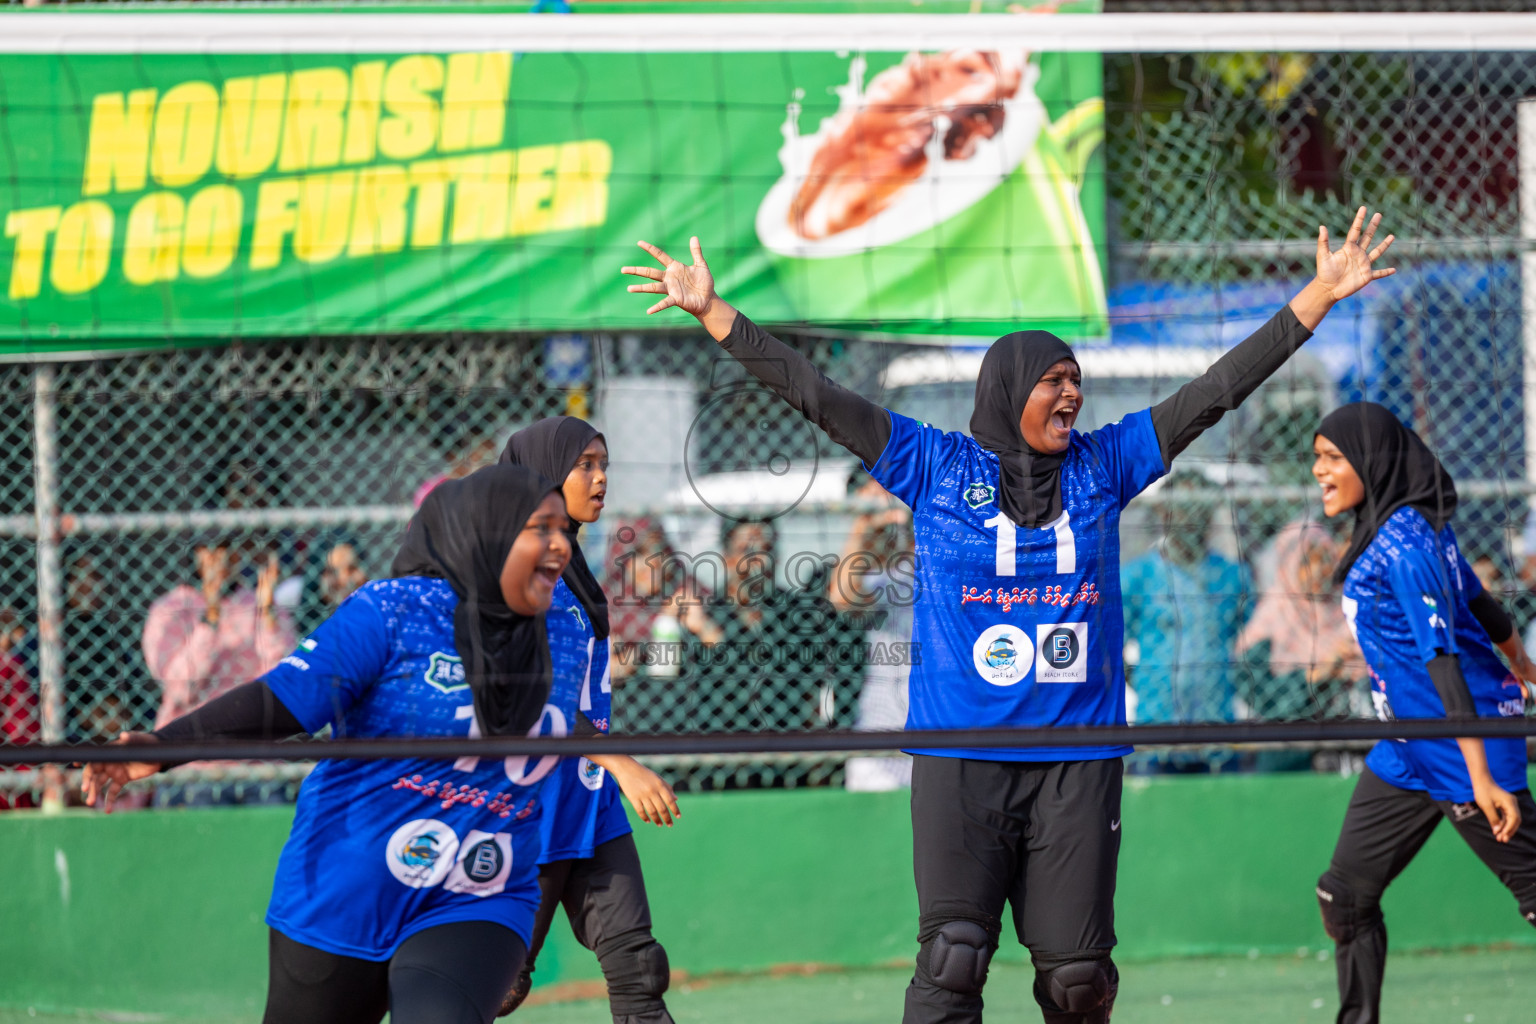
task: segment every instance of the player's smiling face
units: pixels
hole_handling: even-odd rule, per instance
[[[586,446],[564,482],[562,491],[570,518],[581,523],[593,523],[600,517],[605,503],[609,457],[605,442],[601,437],[596,437]]]
[[[1332,517],[1358,506],[1365,500],[1365,489],[1361,479],[1353,466],[1336,445],[1320,434],[1314,438],[1314,463],[1312,471],[1322,488],[1322,496],[1325,515]]]
[[[1038,452],[1055,455],[1069,448],[1071,431],[1082,406],[1081,371],[1076,361],[1063,359],[1052,365],[1039,380],[1030,394],[1020,419],[1019,428],[1026,445]]]
[[[543,613],[550,607],[554,589],[571,556],[571,547],[564,530],[567,520],[566,504],[558,493],[547,495],[519,533],[502,568],[500,586],[504,602],[516,613],[527,616]]]

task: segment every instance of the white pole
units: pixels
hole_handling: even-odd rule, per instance
[[[1517,108],[1519,200],[1520,215],[1519,232],[1522,243],[1521,262],[1521,296],[1523,356],[1523,393],[1525,436],[1525,470],[1528,484],[1536,484],[1536,98],[1519,101]],[[1522,557],[1536,556],[1536,551],[1523,551]]]
[[[35,370],[34,423],[35,508],[37,539],[37,610],[41,735],[44,743],[60,743],[64,737],[62,620],[63,606],[63,587],[59,519],[57,501],[57,431],[55,413],[55,366],[40,363]],[[63,809],[62,776],[56,771],[44,771],[43,810],[55,813]]]

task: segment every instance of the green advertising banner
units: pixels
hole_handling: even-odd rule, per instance
[[[689,235],[699,235],[723,295],[759,320],[934,334],[989,334],[1027,324],[1078,337],[1104,333],[1101,71],[1098,56],[973,50],[926,53],[393,53],[385,55],[239,54],[0,55],[0,281],[0,353],[11,357],[248,337],[409,332],[606,329],[675,324],[676,313],[647,320],[643,298],[627,294],[618,267],[647,259],[634,243],[642,237],[686,256]]]

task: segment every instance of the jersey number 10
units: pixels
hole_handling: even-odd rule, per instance
[[[1011,577],[1016,575],[1016,525],[1000,510],[996,516],[984,521],[983,525],[994,528],[996,532],[995,559],[995,572],[997,576]],[[1056,573],[1062,574],[1076,573],[1075,538],[1070,526],[1070,514],[1064,509],[1058,518],[1042,528],[1055,531]]]

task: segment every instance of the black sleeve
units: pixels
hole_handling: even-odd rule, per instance
[[[605,735],[590,719],[585,712],[578,710],[576,716],[573,733],[576,737],[597,736]]]
[[[1503,607],[1485,588],[1469,601],[1469,607],[1474,617],[1487,633],[1494,645],[1504,643],[1514,632],[1514,623]]]
[[[211,739],[267,740],[284,739],[308,732],[264,682],[258,680],[237,687],[155,731],[154,735],[165,743]]]
[[[1452,654],[1440,654],[1426,663],[1432,681],[1445,707],[1448,718],[1463,718],[1476,717],[1475,704],[1461,669],[1458,656]]]
[[[739,312],[729,335],[720,342],[721,347],[778,396],[825,432],[829,438],[862,459],[866,465],[873,465],[883,453],[891,433],[890,415],[885,409],[828,379],[803,356],[771,335]]]
[[[1215,424],[1227,412],[1236,408],[1286,361],[1312,334],[1297,318],[1288,304],[1262,327],[1219,359],[1203,374],[1151,409],[1151,415],[1166,467],[1204,431]]]

